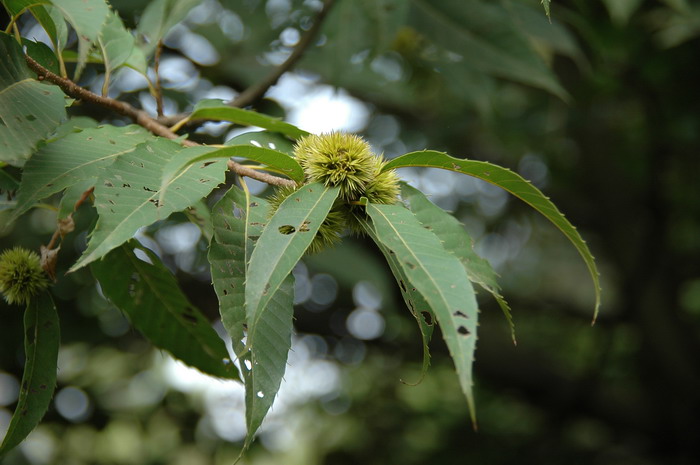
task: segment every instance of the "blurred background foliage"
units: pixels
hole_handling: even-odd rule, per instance
[[[421,358],[420,336],[378,251],[365,240],[348,238],[341,247],[306,258],[296,270],[296,333],[285,382],[260,435],[243,462],[253,464],[543,464],[696,464],[700,459],[700,127],[699,59],[700,7],[686,0],[561,0],[553,2],[551,24],[537,0],[337,0],[306,56],[253,108],[285,118],[313,132],[341,129],[360,132],[387,158],[424,147],[497,163],[518,171],[546,192],[586,237],[602,271],[604,302],[598,323],[591,329],[593,294],[584,265],[562,235],[525,206],[488,185],[448,172],[403,170],[402,176],[460,219],[476,239],[477,249],[497,267],[517,323],[518,347],[514,347],[496,303],[481,294],[482,320],[475,370],[479,432],[474,432],[445,346],[439,337],[432,342],[432,368],[419,386],[406,385],[419,379]],[[72,234],[63,245],[55,293],[63,328],[57,396],[43,423],[4,464],[232,464],[244,434],[242,386],[208,379],[155,351],[101,295],[88,270],[62,275],[84,247],[85,234]],[[309,0],[204,0],[168,35],[160,65],[167,114],[187,110],[201,97],[231,99],[283,61],[310,25],[321,2]],[[139,233],[138,239],[157,252],[177,275],[187,295],[215,322],[218,308],[207,270],[205,240],[185,215],[176,215]],[[21,312],[1,302],[0,313],[0,430],[6,428],[15,402],[23,363]],[[54,231],[56,213],[50,208],[37,208],[0,237],[0,249],[16,245],[37,249]],[[141,76],[124,70],[115,81],[109,94],[153,110],[155,105]],[[202,142],[221,142],[244,130],[222,123],[205,123],[190,136]],[[136,27],[147,1],[112,0],[128,27]],[[80,83],[100,92],[102,68],[89,65]],[[116,124],[118,116],[87,105],[77,107],[80,114]],[[22,22],[24,35],[41,39],[44,33],[30,20]],[[75,217],[85,229],[95,215],[85,206]],[[2,178],[3,198],[13,182]],[[264,194],[265,186],[250,182],[255,192]]]

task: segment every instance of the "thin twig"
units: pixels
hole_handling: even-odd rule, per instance
[[[297,185],[294,181],[287,179],[278,177],[265,172],[256,170],[245,165],[239,164],[232,160],[229,160],[227,167],[241,176],[245,176],[268,184],[278,186],[294,187]]]
[[[229,105],[235,107],[244,107],[253,103],[264,95],[271,86],[275,85],[281,76],[295,65],[314,41],[322,25],[335,0],[325,0],[322,8],[317,14],[311,27],[303,34],[290,55],[285,61],[273,70],[263,79],[247,88],[232,101]],[[159,117],[158,121],[163,124],[168,126],[172,126],[188,117],[189,113],[182,113],[170,116]],[[205,119],[200,119],[196,120],[189,120],[187,124],[200,123],[206,121]]]
[[[311,27],[304,33],[288,58],[280,65],[269,73],[265,78],[246,89],[229,104],[234,107],[244,107],[251,104],[263,96],[270,87],[276,84],[280,77],[294,66],[303,55],[307,48],[312,44],[321,28],[323,21],[327,15],[333,4],[334,0],[325,0],[322,8],[317,14]]]
[[[63,78],[53,73],[41,65],[29,56],[25,54],[25,58],[28,65],[38,76],[40,80],[44,79],[57,85],[67,94],[71,96],[112,110],[130,118],[140,125],[156,135],[171,139],[176,139],[179,137],[167,128],[153,119],[144,111],[136,108],[127,103],[110,98],[101,96],[81,87],[69,79]],[[183,145],[196,145],[195,143],[188,141],[183,141]]]
[[[38,76],[38,80],[46,80],[58,86],[68,95],[112,110],[127,117],[156,135],[170,139],[177,139],[179,136],[151,117],[144,111],[136,108],[127,103],[107,97],[103,97],[83,88],[72,81],[54,74],[27,55],[25,55],[26,63]],[[241,176],[246,176],[270,184],[280,186],[293,186],[297,184],[293,181],[257,171],[234,161],[230,159],[227,165],[229,169]],[[189,147],[201,145],[188,140],[181,140],[182,144]]]
[[[161,84],[159,72],[160,58],[162,52],[163,44],[162,39],[158,41],[157,46],[155,51],[154,62],[155,84],[155,96],[157,111],[157,116],[162,118],[163,114],[163,100]]]

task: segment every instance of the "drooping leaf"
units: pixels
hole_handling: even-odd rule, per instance
[[[78,60],[74,80],[77,80],[81,74],[87,61],[88,55],[92,47],[96,45],[104,23],[106,22],[110,10],[105,0],[52,0],[52,4],[60,10],[69,24],[74,28],[78,37]]]
[[[35,75],[27,68],[22,50],[13,37],[0,32],[0,161],[20,167],[29,159],[39,142],[49,136],[65,117],[65,100],[63,92],[56,86],[44,84],[34,79]]]
[[[237,145],[235,146],[221,146],[215,149],[211,145],[205,153],[200,147],[194,147],[183,150],[167,165],[163,171],[162,184],[167,185],[184,170],[196,165],[207,165],[213,161],[226,162],[232,157],[238,157],[258,162],[266,166],[269,170],[286,176],[299,183],[303,182],[304,176],[302,168],[294,158],[284,153],[273,150],[252,145]]]
[[[105,68],[105,82],[103,88],[103,94],[107,94],[108,87],[111,76],[117,68],[124,65],[131,56],[134,46],[135,40],[131,33],[127,30],[118,15],[111,11],[99,35],[98,41],[102,56]]]
[[[474,250],[472,239],[462,224],[455,218],[430,201],[422,192],[402,182],[401,187],[401,196],[407,206],[421,223],[441,240],[444,248],[458,258],[462,263],[470,280],[479,285],[494,297],[504,313],[510,327],[513,340],[515,342],[515,330],[510,308],[500,293],[500,288],[497,281],[497,274],[493,269],[488,261],[479,256]]]
[[[93,262],[91,268],[94,275],[99,282],[104,295],[126,315],[133,326],[137,329],[157,347],[170,353],[175,357],[207,374],[221,378],[238,379],[237,370],[230,360],[224,343],[202,313],[190,303],[180,289],[175,278],[157,256],[134,240],[113,250],[101,260]],[[138,258],[134,251],[138,251],[145,259]]]
[[[459,63],[467,69],[477,70],[488,75],[519,82],[543,89],[566,100],[568,95],[542,58],[533,48],[529,39],[515,24],[510,11],[498,2],[490,2],[478,0],[443,0],[439,2],[429,2],[425,0],[412,0],[413,8],[410,23],[438,46],[457,55]]]
[[[222,321],[233,341],[234,350],[239,359],[241,370],[246,387],[246,417],[247,433],[244,449],[248,446],[273,402],[285,371],[287,358],[291,343],[293,302],[293,276],[288,276],[268,304],[269,309],[254,330],[260,335],[251,337],[257,341],[250,351],[246,350],[243,342],[246,319],[245,300],[246,262],[251,256],[255,241],[261,234],[267,218],[268,205],[266,201],[249,195],[234,186],[214,207],[213,211],[215,240],[211,244],[209,254],[213,283],[217,293]]]
[[[137,230],[169,215],[174,212],[183,210],[207,195],[218,185],[224,181],[225,172],[216,161],[208,166],[193,165],[176,176],[167,184],[161,185],[162,170],[182,148],[178,143],[165,139],[156,139],[137,146],[134,150],[120,156],[105,172],[95,187],[95,205],[99,217],[95,228],[92,233],[87,249],[69,271],[74,271],[103,256],[111,250],[133,237]],[[205,152],[207,147],[194,147],[188,150],[200,149]]]
[[[252,336],[265,315],[270,309],[268,304],[286,278],[312,242],[319,228],[325,219],[339,193],[339,187],[326,187],[319,183],[312,183],[301,188],[287,197],[266,225],[254,249],[249,263],[245,294],[246,313],[249,331],[248,345],[254,347],[255,341]]]
[[[475,413],[472,386],[472,367],[476,345],[478,312],[474,291],[464,268],[459,260],[444,249],[438,237],[422,225],[409,210],[400,205],[382,205],[368,204],[365,209],[370,218],[377,240],[394,256],[409,282],[413,284],[435,315],[454,362],[462,390],[467,399],[472,419],[475,424]]]
[[[134,149],[137,145],[154,137],[140,126],[133,125],[122,127],[108,125],[95,128],[89,128],[79,132],[72,132],[42,147],[26,164],[17,197],[17,206],[11,219],[15,219],[32,207],[37,201],[56,193],[76,183],[91,179],[95,182],[98,176],[119,156]],[[61,133],[65,131],[73,131],[76,125],[90,124],[89,121],[69,122],[60,129]]]
[[[144,39],[141,47],[146,55],[150,55],[154,51],[159,40],[164,39],[172,27],[184,19],[192,8],[193,8],[202,2],[199,0],[156,0],[149,3],[142,15],[138,25],[138,35]]]
[[[401,294],[409,310],[416,320],[421,335],[423,350],[423,359],[420,377],[417,382],[407,382],[407,384],[414,385],[420,383],[427,373],[430,363],[430,357],[429,344],[431,340],[435,322],[435,317],[430,307],[415,286],[411,283],[397,258],[395,253],[391,253],[390,249],[381,242],[375,232],[372,225],[366,219],[359,217],[358,219],[366,231],[378,246],[388,263],[393,275],[398,283]]]
[[[595,296],[594,321],[597,316],[600,304],[600,290],[599,276],[594,258],[590,252],[587,245],[576,229],[547,197],[538,189],[519,175],[505,168],[486,162],[454,158],[442,152],[426,150],[405,154],[392,160],[384,166],[383,170],[414,166],[440,168],[458,172],[478,178],[500,187],[524,201],[544,216],[558,228],[576,248],[586,264],[594,284]]]
[[[234,137],[226,141],[225,145],[229,146],[240,145],[251,145],[278,151],[286,154],[292,157],[294,145],[290,140],[279,133],[264,131],[258,131],[256,132],[248,132]]]
[[[237,108],[226,105],[222,100],[214,99],[199,100],[188,119],[189,120],[204,119],[222,121],[227,121],[246,126],[255,126],[285,135],[293,139],[297,139],[309,133],[277,118],[271,117],[254,111]]]
[[[25,439],[28,434],[38,425],[48,408],[56,386],[57,359],[60,342],[60,332],[58,316],[52,298],[48,292],[43,292],[38,295],[34,296],[27,306],[24,317],[25,351],[26,360],[20,389],[18,402],[5,437],[0,448],[0,458]]]

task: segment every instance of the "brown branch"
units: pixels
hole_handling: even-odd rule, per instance
[[[234,107],[244,107],[249,105],[263,96],[269,88],[275,84],[283,74],[291,69],[299,60],[303,55],[308,47],[312,44],[321,28],[323,21],[327,15],[333,4],[334,0],[325,0],[322,8],[317,14],[311,27],[304,33],[288,58],[280,65],[269,73],[265,78],[246,89],[229,104]]]
[[[288,58],[281,64],[273,70],[263,79],[247,88],[232,101],[229,105],[235,107],[246,107],[262,97],[271,86],[275,85],[281,76],[295,65],[313,42],[321,28],[322,24],[333,4],[335,0],[325,0],[322,8],[317,14],[311,27],[304,33]],[[175,115],[159,117],[158,121],[167,126],[171,126],[188,117],[189,113],[181,113]],[[187,124],[197,124],[208,120],[205,119],[199,119],[195,120],[190,120]]]
[[[110,98],[101,96],[81,87],[72,81],[54,74],[27,55],[25,55],[26,63],[37,75],[39,80],[46,80],[60,87],[67,95],[110,109],[129,118],[152,133],[156,135],[170,139],[177,139],[179,136],[151,117],[144,111],[136,108],[127,103]],[[266,173],[257,171],[229,159],[227,167],[241,176],[246,176],[270,184],[280,186],[295,186],[296,182]],[[186,146],[195,146],[200,145],[195,142],[186,140],[180,142]]]
[[[232,160],[229,160],[227,165],[229,169],[241,176],[245,176],[271,185],[280,186],[293,187],[297,186],[296,182],[291,180],[278,177],[265,172],[262,172],[251,168],[245,165],[242,165]]]
[[[161,82],[159,72],[160,59],[163,47],[163,43],[162,39],[158,41],[157,46],[155,51],[154,62],[155,84],[155,97],[157,109],[157,116],[162,118],[163,114],[163,100]]]
[[[136,108],[127,103],[110,98],[101,96],[81,87],[69,79],[63,78],[53,73],[41,65],[29,56],[25,54],[25,58],[28,65],[38,76],[39,80],[46,80],[55,84],[59,87],[68,95],[112,110],[131,119],[154,134],[160,136],[170,139],[175,139],[179,137],[165,126],[159,123],[152,118],[144,111]],[[183,145],[197,145],[189,141],[183,141]]]

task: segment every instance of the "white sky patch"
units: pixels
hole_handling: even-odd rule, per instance
[[[330,86],[317,84],[311,79],[292,74],[281,77],[277,84],[270,89],[268,96],[276,100],[287,109],[289,122],[309,132],[318,134],[338,130],[350,132],[359,132],[366,126],[370,113],[365,104],[349,95],[345,90],[334,88]]]

